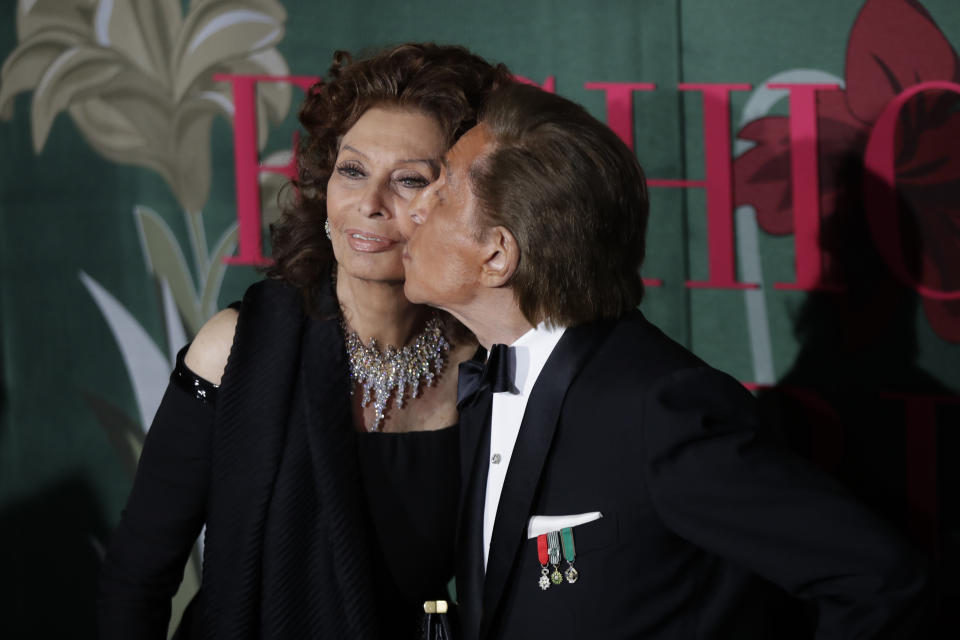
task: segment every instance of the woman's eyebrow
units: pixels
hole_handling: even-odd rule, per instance
[[[432,157],[426,158],[413,158],[401,159],[399,162],[404,164],[409,163],[421,163],[426,164],[434,168],[438,167],[437,159]],[[341,151],[348,150],[366,159],[370,157],[360,150],[348,144],[344,144],[340,149]]]
[[[349,150],[365,158],[369,158],[366,154],[352,146],[345,143],[339,150]]]
[[[430,165],[432,167],[438,167],[437,158],[411,158],[409,159],[404,159],[399,162],[404,163],[422,163]]]

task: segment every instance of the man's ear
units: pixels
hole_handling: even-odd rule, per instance
[[[487,229],[483,243],[486,253],[481,269],[480,283],[485,287],[495,288],[507,285],[516,271],[520,258],[520,250],[515,238],[509,230],[501,225]]]

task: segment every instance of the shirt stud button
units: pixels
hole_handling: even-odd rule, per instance
[[[501,455],[498,453],[493,454],[493,455],[491,460],[493,464],[499,464],[501,461]]]

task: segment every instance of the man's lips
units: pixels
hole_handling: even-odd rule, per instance
[[[385,237],[377,234],[356,229],[348,229],[344,233],[351,248],[355,251],[369,253],[375,253],[389,250],[401,242],[400,241]]]

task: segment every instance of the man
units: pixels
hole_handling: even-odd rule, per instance
[[[491,355],[482,371],[479,362],[461,368],[462,503],[458,534],[458,591],[465,638],[670,638],[769,638],[768,613],[759,597],[772,582],[817,605],[819,638],[909,637],[925,577],[893,533],[822,474],[767,442],[755,419],[753,398],[733,378],[714,370],[648,323],[636,308],[644,291],[640,277],[648,204],[644,175],[632,154],[611,131],[573,103],[531,87],[512,86],[493,95],[479,123],[448,153],[439,179],[420,194],[408,213],[416,228],[405,249],[406,296],[447,310],[472,330]]]

